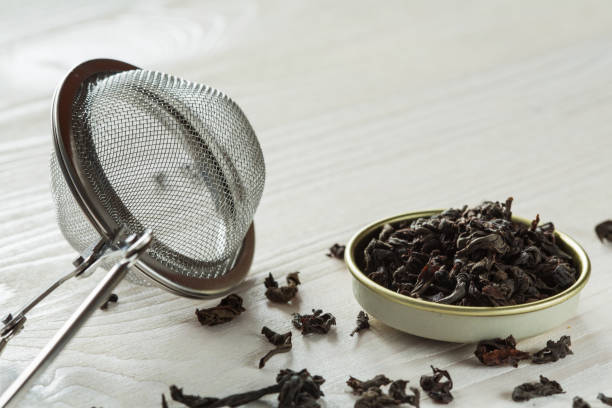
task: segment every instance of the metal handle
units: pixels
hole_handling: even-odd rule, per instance
[[[124,258],[113,267],[68,320],[32,362],[9,387],[0,397],[0,407],[4,408],[10,403],[15,401],[16,396],[25,389],[28,383],[34,379],[36,373],[43,369],[51,362],[97,308],[106,300],[113,290],[126,275],[131,265],[136,261],[138,257],[149,245],[151,241],[151,233],[148,229],[139,237],[132,236],[129,240],[130,244],[125,251]]]
[[[127,241],[136,237],[127,237],[126,228],[121,228],[111,240],[102,239],[82,253],[73,263],[76,268],[52,284],[44,291],[24,306],[16,314],[10,313],[2,320],[3,327],[0,331],[0,355],[10,339],[11,339],[22,330],[27,319],[26,314],[49,295],[62,284],[73,277],[85,277],[90,275],[94,270],[96,264],[103,259],[126,251],[126,247],[132,243]]]

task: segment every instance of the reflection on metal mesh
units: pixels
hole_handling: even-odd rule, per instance
[[[209,278],[219,277],[229,269],[242,243],[262,194],[265,172],[263,157],[256,137],[248,121],[238,106],[217,90],[161,73],[143,70],[134,70],[114,74],[100,75],[85,82],[73,104],[72,125],[73,141],[72,150],[90,187],[89,192],[117,224],[126,225],[131,232],[139,233],[151,227],[155,240],[147,253],[176,273],[192,277]],[[83,214],[71,194],[58,167],[56,159],[51,157],[52,187],[55,198],[60,226],[68,241],[77,251],[81,251],[100,237]]]

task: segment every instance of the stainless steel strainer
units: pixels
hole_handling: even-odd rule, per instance
[[[0,406],[6,405],[42,365],[50,360],[99,304],[103,302],[132,264],[132,279],[151,281],[179,295],[194,297],[217,295],[227,292],[244,278],[252,261],[254,246],[254,230],[252,220],[263,190],[265,175],[263,156],[254,131],[240,108],[225,95],[215,89],[157,72],[143,70],[120,61],[101,59],[82,63],[70,72],[55,93],[52,116],[55,152],[51,160],[51,179],[60,228],[66,239],[81,255],[75,262],[75,270],[63,277],[18,313],[7,315],[0,336],[0,350],[23,326],[27,312],[64,281],[74,276],[87,276],[100,262],[110,266],[117,253],[123,257],[34,362],[0,398]]]

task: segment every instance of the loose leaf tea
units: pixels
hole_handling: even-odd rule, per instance
[[[277,347],[270,351],[263,357],[262,357],[259,363],[259,368],[263,368],[268,360],[273,356],[277,354],[289,352],[292,348],[292,343],[291,339],[293,333],[289,332],[282,334],[277,333],[265,326],[264,326],[261,333],[264,334],[270,343]]]
[[[605,240],[612,242],[612,220],[608,220],[601,223],[596,226],[595,231],[597,235],[601,242]]]
[[[360,311],[358,314],[357,319],[356,318],[357,322],[355,329],[351,332],[350,336],[352,336],[356,333],[360,332],[362,330],[369,329],[370,327],[369,320],[369,316],[364,311]]]
[[[233,407],[240,406],[259,399],[268,394],[278,394],[278,408],[293,408],[297,407],[310,408],[316,408],[320,407],[317,401],[320,397],[324,395],[320,388],[325,381],[322,377],[317,375],[313,376],[305,369],[298,372],[287,369],[280,371],[276,378],[276,384],[254,391],[231,395],[225,398],[203,397],[192,395],[185,395],[181,389],[173,385],[170,388],[171,395],[174,400],[192,408],[215,408],[228,406]]]
[[[301,283],[298,277],[299,272],[294,272],[287,275],[286,280],[288,285],[279,287],[278,282],[273,277],[271,273],[267,277],[264,282],[266,289],[265,296],[271,301],[277,303],[287,303],[294,298],[298,291],[297,286]]]
[[[571,344],[571,340],[569,336],[564,335],[556,342],[549,339],[545,348],[539,351],[532,356],[532,362],[537,364],[541,364],[551,362],[555,362],[560,359],[565,357],[569,354],[574,354],[570,348]]]
[[[481,363],[488,366],[512,365],[517,368],[519,360],[525,360],[530,358],[530,354],[516,349],[516,341],[513,336],[509,336],[505,339],[497,338],[479,342],[474,353]]]
[[[354,408],[378,408],[388,406],[396,406],[401,404],[401,402],[386,394],[379,388],[373,387],[365,391],[355,403]]]
[[[100,305],[100,309],[103,310],[107,310],[111,302],[112,303],[117,303],[119,298],[118,299],[118,295],[115,294],[113,292],[101,307]]]
[[[565,393],[559,383],[550,380],[540,374],[540,382],[525,383],[514,388],[512,395],[512,399],[517,402],[526,401],[533,398],[549,396],[556,394]]]
[[[577,396],[573,398],[573,401],[572,408],[590,408],[590,406],[588,403],[578,396]]]
[[[231,294],[221,300],[218,306],[205,309],[196,309],[196,314],[199,321],[202,325],[211,326],[226,323],[232,320],[241,313],[246,310],[242,305],[243,301],[241,297],[235,294]]]
[[[320,309],[313,309],[311,314],[300,315],[298,312],[291,315],[293,316],[292,323],[304,335],[312,333],[321,334],[327,334],[332,326],[336,324],[336,318],[330,313],[325,313]]]
[[[380,374],[369,380],[363,381],[357,379],[351,376],[349,378],[347,381],[347,385],[352,388],[353,394],[358,395],[362,394],[371,388],[379,388],[383,386],[391,383],[391,380],[384,375]]]
[[[608,397],[603,394],[604,393],[599,393],[597,397],[600,401],[607,405],[612,406],[612,397]]]
[[[165,396],[165,394],[162,394],[162,400],[161,404],[162,408],[168,408],[168,406]]]
[[[338,259],[343,259],[344,257],[345,249],[345,245],[340,245],[336,243],[331,247],[329,249],[329,253],[325,255],[329,256],[327,257],[332,257]]]
[[[511,197],[504,203],[487,201],[473,208],[449,209],[440,214],[383,226],[378,236],[372,239],[364,249],[364,271],[371,280],[403,295],[439,303],[468,306],[506,306],[536,301],[556,294],[570,287],[576,280],[578,275],[571,256],[562,250],[557,244],[552,223],[539,224],[538,218],[530,226],[511,221]]]
[[[389,395],[394,399],[402,403],[406,403],[419,408],[420,404],[420,391],[414,387],[410,387],[411,392],[412,390],[413,395],[406,394],[406,386],[409,381],[401,380],[396,380],[391,383],[388,391]]]
[[[453,387],[453,383],[449,373],[445,370],[441,370],[432,366],[431,367],[433,371],[433,376],[422,375],[420,379],[420,386],[435,402],[447,404],[452,401],[453,397],[450,391]],[[445,377],[447,381],[442,381]]]

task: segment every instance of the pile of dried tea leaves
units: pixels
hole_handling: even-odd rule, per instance
[[[557,245],[552,222],[538,226],[539,216],[530,226],[511,221],[511,197],[504,203],[487,201],[473,208],[449,209],[437,215],[384,226],[377,237],[372,239],[364,250],[365,272],[370,279],[383,286],[404,295],[439,303],[468,306],[502,306],[520,304],[544,299],[565,290],[575,283],[578,275],[572,258]]]

